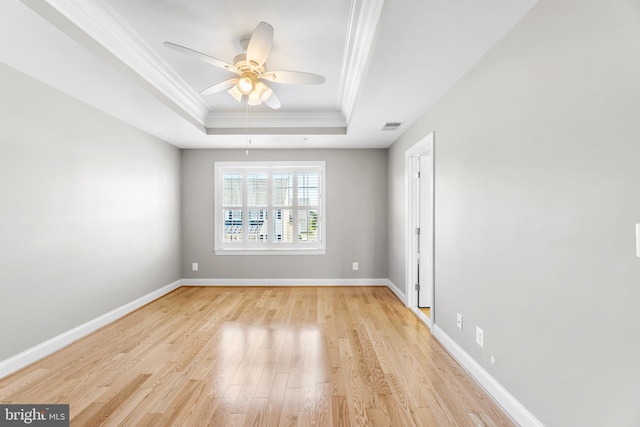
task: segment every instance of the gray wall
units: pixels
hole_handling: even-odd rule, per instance
[[[0,361],[5,359],[175,281],[180,278],[180,154],[179,150],[11,69],[0,64],[0,323]]]
[[[640,259],[635,256],[634,225],[640,221],[640,1],[628,0],[610,2],[574,0],[543,0],[389,150],[389,196],[390,280],[404,287],[404,257],[393,254],[404,249],[404,215],[403,208],[404,150],[435,129],[436,171],[436,271],[436,323],[547,426],[640,426]],[[475,325],[484,329],[484,349],[474,343]],[[465,330],[456,330],[456,313],[464,314]]]
[[[386,263],[386,176],[387,150],[256,150],[251,151],[247,158],[243,150],[183,150],[182,156],[183,228],[183,278],[194,278],[235,279],[239,278],[280,279],[338,279],[387,278]],[[325,255],[243,256],[215,255],[213,251],[214,241],[213,205],[214,201],[213,171],[215,161],[270,161],[322,160],[326,162],[326,180],[327,250]],[[195,272],[191,270],[191,262],[199,262],[199,270]],[[359,271],[352,271],[352,261],[359,262]]]

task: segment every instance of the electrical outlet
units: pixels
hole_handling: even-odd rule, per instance
[[[483,331],[480,327],[476,327],[476,342],[479,346],[483,347]]]
[[[354,271],[358,270],[359,267],[358,262],[353,262],[352,264],[352,268]]]
[[[192,263],[192,271],[198,271],[198,263]]]
[[[463,328],[463,316],[459,313],[457,313],[457,326],[459,330],[462,330]]]

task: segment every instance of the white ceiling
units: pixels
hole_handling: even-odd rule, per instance
[[[246,148],[248,128],[251,135],[251,148],[383,148],[389,146],[416,120],[533,6],[537,0],[338,0],[312,1],[288,0],[134,0],[4,0],[0,5],[0,61],[181,148]],[[309,72],[326,76],[326,84],[304,86],[269,83],[280,100],[283,108],[274,111],[264,105],[251,107],[247,116],[246,107],[224,92],[208,96],[198,94],[202,89],[232,77],[232,73],[165,48],[162,43],[168,40],[231,63],[241,49],[240,40],[248,38],[260,20],[274,26],[274,43],[266,64],[268,70],[283,69]],[[386,122],[403,122],[397,131],[381,131]]]

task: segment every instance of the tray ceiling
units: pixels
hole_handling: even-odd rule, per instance
[[[5,63],[181,148],[244,148],[250,133],[253,148],[387,148],[452,85],[533,6],[535,0],[480,0],[407,2],[402,0],[333,0],[321,2],[237,0],[232,2],[219,0],[6,0],[0,20],[0,59]],[[224,92],[203,97],[200,90],[234,76],[226,71],[164,47],[165,40],[186,46],[230,63],[242,49],[240,41],[249,37],[260,20],[274,26],[274,43],[267,61],[268,69],[289,69],[323,75],[327,79],[324,85],[298,85],[270,84],[283,106],[275,111],[264,105],[248,107]],[[382,130],[387,122],[402,123],[395,131]]]

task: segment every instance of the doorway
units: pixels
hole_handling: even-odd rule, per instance
[[[405,156],[407,208],[407,229],[406,240],[407,244],[406,271],[405,275],[406,279],[407,301],[408,307],[430,328],[435,318],[433,269],[434,203],[434,133],[432,132],[406,151]]]

